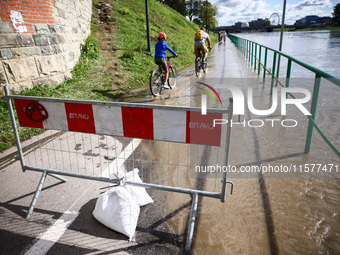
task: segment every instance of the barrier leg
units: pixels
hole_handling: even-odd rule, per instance
[[[67,182],[67,179],[59,175],[55,174],[48,173],[50,174],[47,174],[63,182]]]
[[[189,219],[188,230],[186,245],[186,251],[190,251],[191,247],[194,230],[195,221],[197,209],[198,203],[198,194],[194,194],[192,200],[192,205],[190,217]]]
[[[47,174],[47,173],[48,172],[44,171],[41,177],[40,181],[33,198],[27,214],[26,217],[27,220],[31,215],[33,211],[37,200],[42,189],[42,187],[45,181]]]

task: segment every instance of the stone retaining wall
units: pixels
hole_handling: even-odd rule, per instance
[[[20,90],[25,87],[32,87],[38,84],[56,85],[72,77],[70,71],[79,59],[81,46],[90,33],[90,27],[92,11],[92,0],[49,0],[45,1],[41,0],[18,0],[0,1],[0,82],[1,86],[8,85],[10,90]]]

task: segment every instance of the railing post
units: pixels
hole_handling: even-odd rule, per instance
[[[248,41],[244,40],[244,55],[245,59],[247,55],[247,42]]]
[[[286,79],[286,83],[285,87],[289,87],[290,83],[291,70],[292,64],[292,60],[290,59],[288,59],[287,68]],[[286,95],[287,97],[289,96],[287,95]]]
[[[252,66],[253,66],[254,50],[254,42],[251,42],[251,54],[250,59],[251,57],[250,61]]]
[[[255,51],[254,64],[254,72],[256,70],[256,66],[258,65],[256,65],[257,57],[257,43],[255,43]]]
[[[272,75],[271,86],[270,95],[272,95],[274,83],[275,78],[276,64],[277,52],[274,52],[273,64],[272,69]]]
[[[312,98],[311,109],[310,111],[311,115],[309,118],[310,118],[314,121],[316,116],[317,106],[319,94],[320,87],[321,81],[321,76],[318,74],[316,74],[315,77],[313,92]],[[308,153],[310,152],[314,128],[313,123],[310,119],[309,121],[306,140],[305,146],[305,150],[304,153]]]
[[[244,56],[246,59],[247,55],[247,42],[244,38]]]
[[[250,62],[251,48],[251,43],[252,42],[248,41],[248,61]]]
[[[245,49],[244,54],[245,59],[247,55],[247,42],[248,41],[244,40]]]
[[[246,46],[245,41],[246,40],[242,39],[243,49],[243,56],[245,56],[246,52],[245,54],[246,50]]]
[[[259,49],[259,53],[258,68],[258,77],[260,75],[261,67],[261,55],[262,47],[260,44]]]
[[[246,54],[246,41],[243,39],[242,38],[243,44],[243,55],[245,58]]]
[[[241,53],[244,54],[244,48],[243,41],[240,37],[241,41],[240,43],[241,47]]]
[[[263,79],[263,83],[265,83],[266,79],[267,65],[268,48],[265,48],[265,52],[264,63],[264,68]]]

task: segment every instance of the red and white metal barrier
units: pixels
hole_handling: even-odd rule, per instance
[[[231,131],[232,100],[228,110],[220,109],[208,109],[206,115],[201,115],[201,108],[196,108],[126,103],[104,102],[31,97],[10,95],[6,86],[5,89],[6,95],[2,99],[7,100],[11,116],[13,128],[17,143],[19,158],[23,171],[29,170],[42,172],[42,176],[28,212],[27,217],[31,215],[47,174],[66,182],[62,176],[68,176],[118,184],[122,183],[118,172],[114,172],[117,165],[117,170],[122,165],[126,168],[139,168],[143,182],[125,181],[125,185],[132,185],[161,190],[190,194],[193,200],[191,214],[188,228],[187,251],[191,247],[198,197],[199,195],[216,198],[224,202],[226,194],[226,184],[231,182],[227,180],[227,173],[222,173],[222,177],[214,174],[214,181],[197,181],[197,176],[191,176],[191,171],[193,164],[206,164],[209,160],[222,165],[228,166]],[[15,114],[12,104],[13,98],[20,129],[29,129],[23,134],[30,134],[24,146],[26,151],[24,155],[15,118]],[[228,119],[227,125],[219,125],[213,126],[214,119]],[[45,132],[34,132],[44,128]],[[216,180],[221,177],[221,182]]]

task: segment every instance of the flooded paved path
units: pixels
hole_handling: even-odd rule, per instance
[[[233,196],[227,193],[225,204],[213,198],[200,198],[193,247],[193,254],[340,254],[340,179],[338,174],[323,172],[294,175],[273,173],[269,174],[234,172],[227,177],[235,183]],[[39,177],[36,173],[21,173],[18,162],[12,160],[16,149],[10,149],[2,160],[0,172],[3,190],[1,197],[1,234],[8,242],[12,242],[7,251],[18,254],[29,249],[40,235],[69,209],[79,214],[71,227],[51,249],[49,254],[110,253],[114,254],[138,252],[138,244],[127,243],[125,239],[95,222],[92,216],[92,212],[99,189],[106,184],[72,179],[66,184],[61,184],[53,179],[48,179],[36,209],[28,222],[23,218]],[[234,124],[232,132],[230,158],[230,165],[240,168],[245,167],[275,166],[296,167],[314,164],[340,164],[339,159],[327,146],[318,135],[314,135],[312,150],[308,155],[303,153],[306,134],[307,118],[296,109],[290,108],[287,116],[282,118],[279,106],[273,115],[265,117],[254,116],[248,109],[239,119],[236,115],[233,120],[248,123],[249,120],[262,120],[267,124],[258,128],[248,125]],[[210,54],[207,74],[198,78],[194,76],[193,68],[181,73],[178,79],[176,88],[167,91],[157,98],[153,98],[149,92],[145,97],[132,99],[133,102],[168,105],[200,107],[200,97],[197,97],[194,85],[197,81],[209,83],[218,83],[222,81],[239,87],[246,94],[249,87],[253,89],[254,106],[259,109],[268,109],[271,105],[268,80],[265,85],[234,46],[227,40],[226,44],[216,45]],[[191,199],[188,195],[183,195],[156,191],[150,196],[157,195],[157,206],[164,208],[157,214],[163,214],[162,223],[167,222],[173,235],[178,238],[177,242],[184,242]],[[321,125],[331,138],[340,136],[339,93],[328,89],[320,98],[321,106],[318,115]],[[171,252],[164,247],[169,247],[167,229],[164,225],[160,230],[153,230],[152,246],[145,241],[140,247],[149,247],[150,251]],[[285,119],[294,119],[299,123],[295,128],[288,128],[279,124]],[[227,105],[230,95],[221,88],[217,91],[221,95],[223,104]],[[155,223],[140,222],[139,230],[147,229]],[[153,213],[155,206],[144,211],[144,218]],[[157,233],[166,236],[156,240]],[[207,185],[213,185],[209,179]]]
[[[287,117],[282,117],[279,106],[274,113],[266,117],[255,116],[248,110],[239,120],[247,122],[253,120],[252,125],[234,125],[232,131],[230,165],[239,167],[277,167],[283,169],[296,169],[296,173],[230,173],[229,177],[235,184],[233,195],[227,195],[226,203],[208,198],[201,198],[193,248],[194,254],[334,254],[340,252],[340,212],[340,172],[336,173],[336,166],[340,166],[340,161],[318,134],[314,133],[311,154],[304,154],[304,147],[306,136],[307,119],[299,110],[289,106]],[[227,83],[240,87],[245,95],[250,86],[253,90],[254,105],[256,109],[269,109],[271,105],[270,88],[270,78],[268,74],[266,83],[262,84],[262,71],[260,77],[244,59],[236,48],[227,40],[226,44],[216,45],[209,55],[208,73],[197,79],[193,69],[181,75],[176,89],[167,92],[160,98],[154,99],[150,96],[149,103],[172,105],[200,106],[200,100],[193,99],[193,86],[197,80],[210,84],[223,80]],[[325,84],[320,97],[318,117],[323,129],[334,142],[338,142],[340,121],[339,98],[339,90],[335,90],[330,84]],[[170,220],[176,233],[185,233],[187,210]],[[170,202],[165,202],[169,213],[189,201],[186,197]],[[329,171],[304,171],[300,172],[302,166],[310,168],[317,166],[327,167]],[[221,89],[217,92],[221,95],[223,103],[228,101],[228,95]],[[298,123],[295,127],[284,127],[282,121],[289,126],[289,118]],[[259,120],[266,124],[261,127],[251,127],[259,125]],[[166,194],[167,199],[171,199],[172,194]],[[302,80],[298,85],[305,86]],[[329,172],[331,164],[334,168]],[[237,115],[233,120],[238,121]],[[305,108],[310,109],[308,103]]]

